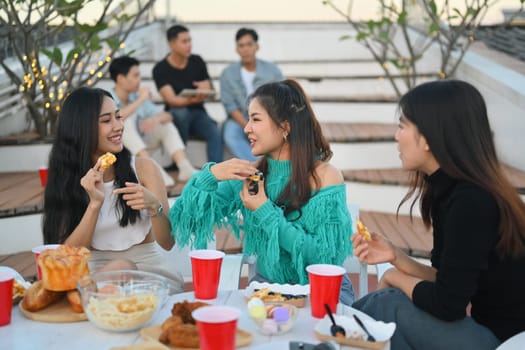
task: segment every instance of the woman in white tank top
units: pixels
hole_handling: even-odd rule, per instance
[[[181,275],[169,267],[157,246],[169,251],[174,245],[170,222],[166,214],[169,208],[164,184],[158,167],[151,158],[133,158],[122,145],[123,120],[109,92],[100,89],[80,88],[68,95],[61,109],[56,135],[49,159],[49,172],[45,195],[43,230],[45,243],[61,243],[89,248],[92,253],[90,264],[91,270],[138,269],[163,274],[176,282],[175,290],[182,291],[183,283]],[[102,168],[99,157],[108,151],[116,155],[117,161],[107,169]]]

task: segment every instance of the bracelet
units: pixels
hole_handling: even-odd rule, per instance
[[[155,213],[150,215],[148,211],[147,214],[149,217],[156,217],[160,216],[163,212],[164,210],[163,206],[161,202],[159,202],[159,207]]]

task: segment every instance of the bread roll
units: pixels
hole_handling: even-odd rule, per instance
[[[64,296],[64,292],[51,291],[44,288],[42,281],[38,281],[33,283],[26,292],[23,300],[22,301],[22,307],[26,310],[32,312],[38,311],[60,300]]]

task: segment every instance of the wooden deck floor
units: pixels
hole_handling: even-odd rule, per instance
[[[365,123],[329,122],[325,122],[321,124],[323,133],[329,142],[337,143],[360,142],[393,142],[396,129],[396,125],[387,123]]]
[[[400,168],[388,168],[386,169],[370,169],[348,170],[343,170],[343,175],[346,181],[351,181],[368,183],[373,184],[404,185],[408,185],[409,181],[409,174],[407,171]],[[518,191],[518,192],[525,195],[525,172],[511,166],[505,165],[504,167],[504,171],[509,180]]]
[[[41,186],[38,172],[0,172],[0,218],[40,213],[43,209],[44,187]],[[177,182],[175,186],[167,187],[167,192],[170,197],[175,197],[181,194],[184,184]],[[170,171],[169,173],[175,180],[177,176],[177,171]]]

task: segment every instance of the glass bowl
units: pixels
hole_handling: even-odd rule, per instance
[[[141,328],[152,318],[168,296],[170,289],[170,283],[166,278],[156,274],[142,271],[130,270],[118,270],[91,274],[83,277],[77,283],[77,287],[80,293],[83,307],[88,320],[98,327],[109,331],[122,332],[135,330]]]
[[[260,299],[256,298],[252,298],[248,304],[248,314],[255,324],[259,332],[266,335],[277,335],[285,333],[292,329],[295,323],[299,311],[297,307],[288,303],[280,302],[264,302]]]

